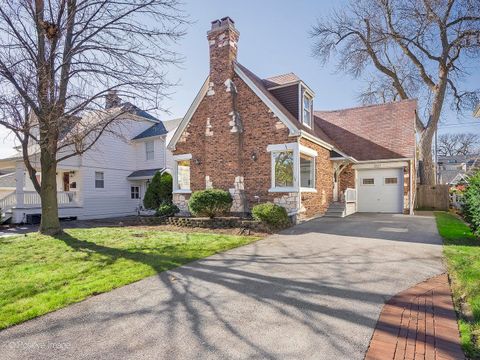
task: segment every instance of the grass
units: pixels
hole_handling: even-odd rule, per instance
[[[444,255],[446,259],[449,273],[452,283],[453,296],[456,307],[460,314],[459,323],[462,347],[469,358],[476,359],[480,359],[480,240],[474,236],[467,225],[458,217],[448,213],[442,212],[435,212],[439,234],[444,238]]]
[[[0,329],[8,327],[79,301],[96,294],[106,292],[149,276],[201,258],[255,241],[259,237],[251,237],[216,234],[160,232],[152,230],[129,228],[93,228],[91,229],[71,229],[56,238],[37,234],[0,239]]]

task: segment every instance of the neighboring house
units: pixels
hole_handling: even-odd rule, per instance
[[[239,34],[230,18],[213,21],[211,29],[207,34],[210,52],[210,73],[167,146],[174,154],[174,202],[184,211],[188,211],[187,204],[192,191],[213,188],[229,190],[234,200],[232,211],[238,213],[249,212],[255,204],[268,201],[284,206],[290,215],[300,218],[308,218],[328,212],[342,216],[358,211],[368,212],[411,213],[415,186],[415,151],[416,145],[414,125],[417,101],[413,100],[334,111],[314,111],[315,92],[293,73],[262,79],[237,62],[237,46]]]
[[[468,183],[468,179],[471,174],[480,169],[480,154],[475,155],[440,156],[438,159],[438,182],[441,184],[455,185]]]
[[[129,103],[124,103],[114,94],[110,94],[105,113],[118,111],[124,114],[115,126],[101,137],[94,147],[83,154],[58,163],[57,182],[59,209],[59,217],[64,218],[93,219],[137,214],[141,206],[144,194],[150,180],[157,171],[163,171],[168,168],[167,164],[172,163],[171,154],[166,148],[168,132],[167,123],[171,130],[176,126],[175,123],[162,122],[150,114]],[[18,155],[0,160],[0,168],[13,168],[15,172],[0,177],[0,207],[6,217],[11,217],[14,223],[25,222],[40,214],[40,197],[35,191],[32,183],[25,169],[22,156]],[[31,154],[31,162],[39,168],[38,151]],[[41,173],[37,174],[41,182]]]

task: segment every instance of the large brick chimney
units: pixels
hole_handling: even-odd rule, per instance
[[[240,34],[236,29],[233,20],[229,17],[225,17],[220,20],[211,21],[211,30],[208,31],[207,36],[209,44],[210,54],[210,81],[217,85],[223,84],[227,79],[231,79],[233,75],[233,64],[237,57],[237,44]]]
[[[241,159],[242,153],[242,129],[240,115],[236,108],[237,89],[235,85],[236,77],[234,70],[234,63],[237,57],[237,45],[239,34],[234,25],[234,21],[230,17],[225,17],[220,20],[213,21],[207,35],[209,45],[210,59],[209,88],[207,92],[207,116],[205,120],[204,160],[205,188],[219,188],[230,191],[234,200],[232,212],[244,212],[246,205],[244,193],[244,179]]]

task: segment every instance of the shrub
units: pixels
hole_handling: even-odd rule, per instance
[[[180,211],[178,207],[174,204],[170,202],[165,202],[161,204],[157,210],[156,215],[159,216],[173,216]]]
[[[163,202],[172,202],[172,197],[173,181],[172,177],[169,173],[163,172],[164,173],[157,172],[154,176],[146,191],[143,202],[146,209],[157,209]]]
[[[259,204],[253,207],[252,212],[253,218],[269,225],[274,228],[279,228],[286,227],[290,224],[290,220],[287,213],[286,209],[283,207],[269,202],[267,203]]]
[[[193,215],[198,216],[206,216],[213,218],[216,216],[223,215],[229,212],[233,201],[231,196],[229,192],[223,190],[217,189],[208,189],[210,190],[198,191],[193,193],[189,200],[188,205],[190,210]]]
[[[472,231],[475,235],[480,236],[480,170],[474,176],[469,177],[469,183],[467,187],[464,192],[463,203],[463,213],[466,221],[471,225]]]

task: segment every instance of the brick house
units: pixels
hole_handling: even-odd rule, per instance
[[[232,19],[228,17],[213,22],[207,34],[210,54],[210,73],[168,145],[174,156],[174,201],[183,211],[187,211],[188,199],[192,191],[213,188],[229,190],[234,200],[232,213],[248,213],[255,204],[268,201],[284,206],[291,215],[297,218],[308,218],[326,213],[343,217],[356,211],[372,212],[411,213],[414,196],[415,150],[416,145],[414,125],[416,104],[414,100],[333,111],[314,111],[315,92],[293,73],[262,79],[237,62],[239,34]]]

